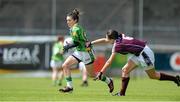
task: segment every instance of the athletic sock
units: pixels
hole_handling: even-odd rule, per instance
[[[52,80],[52,85],[55,86],[56,86],[57,80]]]
[[[160,79],[159,80],[163,81],[167,80],[176,82],[177,80],[175,76],[164,74],[166,73],[160,73]]]
[[[72,81],[72,80],[71,76],[67,77],[66,76],[67,87],[72,88],[73,88]]]
[[[126,91],[130,78],[128,77],[122,77],[122,84],[121,88],[122,86],[120,93],[121,96],[125,96]]]
[[[103,75],[101,81],[102,81],[108,84],[110,83],[110,78],[107,77]]]
[[[60,87],[62,84],[62,79],[59,79],[57,82],[57,83]]]

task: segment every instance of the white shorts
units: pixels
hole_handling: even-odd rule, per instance
[[[93,51],[87,52],[83,51],[79,51],[75,50],[73,54],[71,55],[75,58],[80,62],[82,61],[85,65],[87,65],[93,63],[95,59],[94,52]]]
[[[51,68],[55,68],[58,69],[62,67],[63,61],[57,61],[51,60],[50,64]]]
[[[128,59],[128,60],[132,60],[135,64],[141,66],[139,67],[147,68],[144,70],[147,70],[148,66],[151,66],[149,65],[148,65],[147,60],[146,62],[144,56],[143,58],[143,53],[145,53],[148,58],[148,60],[151,64],[153,67],[154,65],[155,60],[153,51],[147,46],[145,46],[145,47],[142,52],[141,52],[139,56],[137,56],[130,54],[129,58]]]

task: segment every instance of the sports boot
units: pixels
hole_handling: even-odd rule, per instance
[[[180,84],[180,76],[178,74],[176,77],[177,81],[175,82],[179,88]]]
[[[67,86],[61,89],[58,90],[61,92],[65,93],[68,92],[66,93],[71,92],[73,91],[73,88],[67,87]]]
[[[112,93],[114,89],[114,86],[113,81],[110,77],[110,83],[108,85],[110,94],[111,93]]]

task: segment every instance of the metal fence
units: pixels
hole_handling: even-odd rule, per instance
[[[178,48],[180,44],[179,37],[180,39],[180,1],[178,0],[0,0],[0,35],[54,35],[59,34],[68,35],[68,28],[66,25],[65,17],[66,19],[66,14],[75,8],[79,8],[82,13],[83,13],[80,18],[80,22],[86,29],[88,33],[92,40],[100,37],[103,37],[105,32],[110,28],[115,29],[121,32],[127,33],[129,35],[142,39],[146,39],[150,44],[167,45],[176,45]]]

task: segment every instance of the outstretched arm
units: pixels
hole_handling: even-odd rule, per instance
[[[109,40],[105,38],[102,38],[95,40],[90,43],[93,44],[97,44],[104,43],[108,43],[109,41]]]
[[[102,69],[101,70],[94,79],[95,80],[101,80],[102,78],[102,76],[106,69],[110,66],[112,62],[115,57],[115,53],[112,53],[110,57],[106,62]]]
[[[89,42],[91,41],[86,42],[86,46],[87,48],[91,46],[92,45],[96,44],[100,44],[109,43],[109,40],[105,38],[101,38],[96,40]]]
[[[104,73],[107,68],[111,65],[114,58],[115,58],[115,54],[117,53],[112,53],[108,60],[107,60],[105,64],[101,70],[100,72]]]

